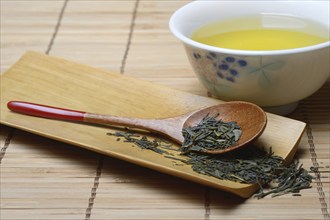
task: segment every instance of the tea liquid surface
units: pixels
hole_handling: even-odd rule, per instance
[[[196,41],[207,45],[229,49],[246,50],[277,50],[290,49],[310,46],[325,42],[329,40],[329,30],[321,24],[311,21],[303,20],[299,18],[287,16],[269,15],[262,15],[258,16],[255,16],[240,18],[219,22],[210,23],[196,30],[191,36],[192,39]]]

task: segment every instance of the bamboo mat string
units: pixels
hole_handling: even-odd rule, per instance
[[[104,156],[102,155],[100,155],[100,157],[98,161],[97,169],[96,170],[96,174],[94,178],[94,181],[93,186],[91,190],[91,195],[89,199],[88,206],[86,210],[85,216],[85,220],[90,220],[91,214],[92,214],[92,210],[94,205],[94,202],[96,198],[97,191],[99,184],[102,172],[103,165],[104,161]]]
[[[210,219],[211,211],[211,192],[210,194],[211,189],[209,187],[205,187],[204,194],[204,205],[205,211],[204,218],[205,220],[209,220]]]
[[[5,157],[6,151],[10,144],[12,139],[13,139],[16,129],[15,128],[11,128],[5,140],[4,145],[1,149],[0,154],[0,164],[1,166],[2,159]]]
[[[54,43],[54,41],[57,35],[59,28],[61,25],[61,21],[62,21],[65,10],[67,7],[67,3],[68,5],[69,0],[65,0],[62,7],[58,18],[57,23],[55,27],[54,32],[51,39],[47,49],[45,53],[45,54],[49,54],[51,50]]]
[[[323,185],[321,179],[321,175],[319,169],[319,164],[317,158],[317,154],[315,148],[313,132],[312,128],[310,125],[310,121],[308,112],[304,105],[302,105],[302,112],[304,120],[307,123],[306,128],[306,132],[308,140],[309,147],[309,151],[311,156],[311,160],[313,165],[313,171],[315,175],[315,180],[317,187],[317,191],[319,195],[319,199],[321,207],[321,211],[325,220],[330,220],[330,216],[328,211],[327,204],[325,198],[325,194],[323,189]]]
[[[122,74],[124,74],[126,65],[126,63],[129,51],[132,39],[135,25],[136,17],[138,9],[139,4],[139,0],[136,0],[135,3],[132,14],[131,22],[128,37],[126,47],[123,58],[121,63],[120,72]]]

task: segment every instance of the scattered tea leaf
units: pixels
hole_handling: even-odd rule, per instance
[[[125,142],[129,142],[143,149],[151,150],[160,154],[165,154],[164,157],[181,163],[182,164],[174,163],[177,165],[187,164],[191,166],[194,171],[201,174],[211,176],[219,179],[250,184],[259,184],[260,190],[253,196],[260,199],[268,195],[272,195],[272,197],[279,196],[290,193],[301,196],[298,191],[311,187],[312,177],[296,160],[288,167],[284,166],[284,161],[281,157],[274,155],[271,149],[267,152],[261,149],[251,146],[235,151],[220,155],[210,155],[201,153],[205,149],[226,148],[236,143],[240,137],[242,132],[239,126],[234,122],[225,122],[216,119],[217,115],[212,117],[207,116],[196,126],[186,128],[182,131],[185,139],[183,144],[179,150],[175,148],[167,141],[160,139],[149,140],[146,136],[137,135],[134,131],[121,131],[106,134],[117,137],[117,141],[123,138]],[[166,150],[183,151],[185,155],[175,156]],[[314,166],[311,170],[318,170]],[[272,183],[276,186],[271,187]]]

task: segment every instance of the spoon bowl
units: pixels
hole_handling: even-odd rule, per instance
[[[201,109],[171,118],[157,119],[146,119],[123,117],[91,113],[55,107],[26,102],[16,101],[11,101],[6,105],[9,109],[15,112],[40,117],[54,119],[87,123],[107,125],[111,126],[116,125],[142,129],[161,134],[182,145],[184,139],[182,133],[182,129],[196,125],[207,115],[217,115],[218,113],[217,119],[227,122],[236,122],[240,127],[243,133],[237,143],[237,144],[222,150],[207,150],[202,152],[212,154],[221,154],[244,146],[250,143],[260,136],[264,130],[267,122],[266,114],[261,108],[254,104],[247,102],[236,101],[234,102],[229,102]]]
[[[204,116],[205,117],[207,114],[212,115],[218,115],[215,119],[221,120],[227,122],[236,122],[240,127],[242,131],[242,134],[237,143],[237,144],[225,149],[217,150],[207,150],[202,152],[210,154],[219,154],[234,150],[241,147],[245,146],[253,141],[261,135],[265,128],[267,122],[267,118],[265,112],[261,108],[256,105],[246,102],[241,102],[238,101],[234,102],[228,102],[214,106],[198,110],[190,115],[185,121],[182,128],[190,127],[198,124]]]

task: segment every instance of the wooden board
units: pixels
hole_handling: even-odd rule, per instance
[[[10,126],[77,146],[159,171],[236,194],[242,197],[249,197],[258,189],[257,185],[240,184],[221,180],[196,173],[187,165],[178,166],[176,162],[161,155],[147,150],[142,150],[132,146],[132,144],[118,141],[114,138],[105,134],[111,132],[115,129],[39,118],[17,114],[9,111],[6,106],[7,101],[20,100],[96,113],[145,118],[161,118],[175,116],[199,108],[216,104],[222,101],[190,94],[136,79],[109,72],[57,58],[33,52],[28,52],[11,68],[1,76],[1,123]],[[256,145],[261,147],[272,148],[274,153],[290,161],[295,153],[297,145],[305,128],[305,123],[295,120],[267,113],[268,121],[267,127],[261,137],[257,140]]]

